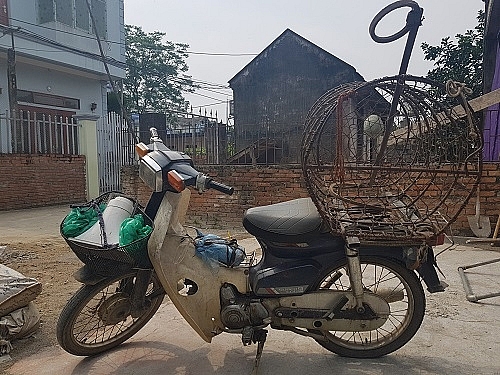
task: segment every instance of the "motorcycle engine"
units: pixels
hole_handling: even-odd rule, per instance
[[[263,325],[263,320],[269,316],[268,312],[262,304],[257,300],[253,300],[244,296],[241,296],[234,286],[226,283],[220,290],[221,306],[221,312],[220,314],[221,320],[226,327],[230,329],[241,329],[247,326]]]

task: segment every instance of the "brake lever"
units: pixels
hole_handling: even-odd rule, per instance
[[[202,194],[206,189],[207,176],[201,173],[199,173],[196,178],[195,188],[197,189],[199,194]]]

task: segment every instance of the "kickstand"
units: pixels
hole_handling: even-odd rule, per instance
[[[267,330],[261,329],[254,333],[254,340],[257,344],[257,351],[254,366],[251,375],[257,375],[258,373],[258,368],[262,354],[265,342],[267,338]]]

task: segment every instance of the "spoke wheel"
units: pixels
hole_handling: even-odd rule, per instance
[[[151,277],[146,296],[147,307],[137,318],[131,315],[131,303],[130,296],[135,280],[136,272],[132,271],[126,274],[113,278],[105,280],[95,285],[84,285],[70,299],[61,313],[57,326],[57,339],[63,349],[74,355],[87,356],[98,354],[117,346],[137,333],[152,317],[160,306],[164,296],[163,289],[155,273]]]
[[[357,358],[376,358],[390,353],[398,349],[408,342],[415,334],[421,325],[425,312],[425,296],[422,286],[415,273],[395,262],[379,257],[361,257],[361,267],[364,287],[365,291],[375,293],[382,297],[389,303],[390,313],[384,325],[375,330],[359,332],[333,331],[313,331],[324,336],[327,341],[316,340],[318,343],[327,349],[342,356]],[[344,262],[333,267],[326,277],[325,276],[317,286],[318,290],[328,289],[333,290],[351,290],[346,263]]]

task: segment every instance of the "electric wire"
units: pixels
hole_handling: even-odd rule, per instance
[[[202,52],[186,50],[185,53],[194,55],[217,56],[239,57],[246,56],[257,56],[259,53],[247,53],[213,52]],[[62,30],[55,28],[38,24],[33,23],[11,17],[11,20],[33,26],[53,31],[63,32]],[[78,33],[74,33],[69,31],[64,31],[64,33],[76,36],[93,40],[96,38],[92,35],[83,35]],[[126,43],[118,41],[104,39],[101,41],[109,44],[113,44],[126,47]],[[147,46],[143,48],[154,50],[161,50],[161,48],[154,48],[153,46],[149,47]],[[83,28],[81,32],[85,32]]]
[[[110,62],[115,66],[117,62],[121,65],[130,66],[130,64],[125,64],[111,57],[105,55],[101,45],[99,45],[101,55],[99,55],[62,44],[32,31],[18,26],[14,31],[19,34],[23,35],[29,39],[34,39],[42,42],[46,44],[60,48],[64,50],[74,52],[84,56],[103,61],[108,74],[108,78],[112,87],[114,86],[109,73],[109,69],[106,64]],[[223,93],[213,89],[231,90],[229,86],[224,84],[215,83],[184,77],[172,77],[171,80],[181,84],[195,84],[197,89],[206,91],[221,95],[227,95],[227,93]],[[224,103],[228,100],[223,100],[199,93],[186,90],[180,90],[184,92],[214,100],[217,102],[208,104],[196,106],[195,108],[199,108],[212,106]],[[210,53],[203,52],[185,51],[188,53],[203,55],[232,56],[236,56],[257,55],[255,54]],[[38,52],[43,52],[54,53],[63,51],[47,50],[24,47],[18,47],[19,50]],[[84,38],[95,40],[100,44],[100,40],[97,35],[84,35],[68,32],[65,33]],[[62,31],[57,29],[41,25],[37,25],[29,22],[12,18],[13,20],[34,26],[55,31]],[[13,28],[0,25],[0,30],[11,30]],[[123,43],[104,40],[104,42],[125,45]],[[157,51],[162,49],[155,48]],[[112,90],[116,93],[116,89]]]

